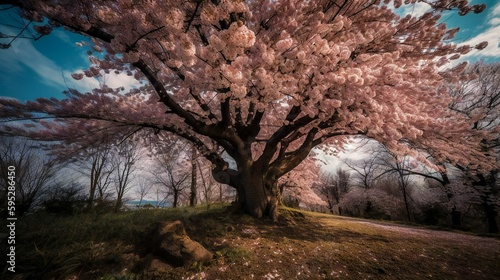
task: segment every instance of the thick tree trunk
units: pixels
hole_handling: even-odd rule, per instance
[[[245,204],[246,211],[251,215],[257,218],[260,218],[265,216],[269,217],[273,220],[277,220],[278,214],[278,206],[279,202],[278,197],[278,190],[276,182],[271,182],[262,178],[262,176],[254,176],[248,181],[243,183],[242,186],[244,188],[245,198],[246,199]]]
[[[268,217],[275,221],[278,219],[279,189],[277,180],[272,180],[266,177],[264,173],[254,168],[247,168],[247,169],[240,171],[237,175],[233,174],[230,179],[225,182],[233,187],[237,190],[237,199],[234,208],[234,212],[244,212],[256,218]]]
[[[212,173],[216,181],[232,186],[237,190],[238,196],[236,208],[241,209],[256,218],[268,217],[275,221],[278,219],[278,209],[280,193],[278,183],[278,179],[289,172],[303,161],[314,146],[314,138],[318,130],[313,128],[307,135],[302,145],[293,152],[287,152],[288,142],[282,143],[279,141],[294,131],[288,127],[275,133],[267,143],[261,155],[256,159],[252,152],[252,146],[254,139],[246,141],[240,141],[229,132],[226,137],[235,141],[236,146],[227,148],[228,153],[234,160],[237,166],[237,170],[231,169],[229,163],[224,160],[213,159],[214,167]],[[250,133],[245,139],[254,138],[256,135],[249,137]],[[293,115],[288,118],[295,119]]]

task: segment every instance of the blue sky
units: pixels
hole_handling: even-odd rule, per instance
[[[88,91],[92,88],[98,86],[101,81],[87,78],[80,81],[73,80],[70,75],[84,69],[90,65],[86,52],[86,47],[79,47],[76,43],[86,39],[82,36],[59,29],[37,41],[17,39],[8,50],[0,50],[0,96],[17,98],[22,101],[30,100],[40,97],[49,97],[64,98],[63,92],[68,86],[83,91]],[[482,14],[471,14],[461,17],[456,14],[445,16],[442,20],[450,27],[461,27],[461,30],[453,41],[458,44],[466,43],[474,45],[483,41],[489,41],[489,46],[481,52],[472,51],[465,59],[473,60],[482,59],[487,62],[500,61],[500,4],[495,0],[475,0],[471,3],[485,3],[488,7]],[[124,74],[117,75],[111,74],[105,79],[109,87],[118,87],[122,86],[129,87],[137,85],[136,81]],[[13,18],[11,13],[1,12],[0,17],[0,24],[12,24]],[[416,15],[423,13],[427,7],[423,4],[411,9],[402,10],[403,13],[412,13]],[[0,26],[0,31],[7,34],[10,27]],[[11,40],[0,39],[0,43],[6,43]]]

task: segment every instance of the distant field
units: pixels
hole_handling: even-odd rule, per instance
[[[174,209],[144,209],[116,214],[96,215],[88,214],[71,217],[64,217],[45,214],[33,214],[18,222],[17,271],[13,279],[339,279],[500,279],[500,240],[496,237],[480,237],[457,232],[437,231],[427,229],[285,209],[278,223],[265,220],[256,220],[247,216],[233,216],[226,213],[223,206],[216,206],[209,210],[205,207]],[[147,254],[153,226],[162,220],[182,220],[190,237],[203,245],[215,255],[214,261],[206,265],[196,264],[186,267],[169,267]],[[4,271],[3,279],[8,279],[13,275]]]
[[[141,201],[137,200],[130,200],[132,201],[128,201],[123,205],[127,208],[134,209],[139,207],[140,206],[142,207],[146,205],[150,205],[154,207],[162,208],[166,208],[171,207],[171,204],[168,202],[159,202],[155,200],[145,200]]]

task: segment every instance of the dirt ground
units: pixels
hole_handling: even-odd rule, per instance
[[[197,217],[189,222],[188,227],[191,237],[199,241],[215,254],[216,258],[212,263],[189,268],[175,268],[168,277],[182,279],[475,279],[500,279],[500,270],[498,266],[500,259],[500,239],[474,236],[461,233],[435,230],[319,214],[292,212],[292,214],[277,224],[271,222],[220,218],[219,222],[211,217]],[[213,234],[221,228],[225,228],[222,233]]]

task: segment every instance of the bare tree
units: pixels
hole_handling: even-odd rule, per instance
[[[368,139],[362,139],[358,144],[358,147],[353,151],[363,155],[363,159],[349,159],[343,160],[343,163],[349,167],[354,173],[351,177],[354,185],[361,188],[367,189],[371,188],[385,171],[381,165],[381,159],[384,155],[383,152],[385,149],[381,143]]]
[[[172,197],[172,206],[175,208],[179,206],[180,200],[184,198],[185,194],[184,191],[189,187],[193,188],[192,184],[190,184],[189,180],[193,175],[193,167],[196,167],[193,160],[192,154],[185,150],[185,143],[177,138],[171,139],[163,139],[169,141],[163,141],[160,146],[155,147],[157,150],[154,158],[157,165],[151,173],[155,179],[154,183],[163,187],[166,197]],[[192,193],[194,199],[195,195]]]
[[[163,186],[160,185],[155,183],[153,186],[154,186],[154,191],[156,198],[156,207],[158,208],[165,207],[166,203],[166,195],[164,195]]]
[[[114,210],[116,212],[118,212],[122,206],[124,194],[131,189],[130,183],[133,178],[131,178],[136,168],[136,164],[140,157],[139,148],[138,142],[131,139],[125,141],[120,145],[116,147],[112,162],[114,167],[115,172],[114,183],[115,181],[116,199]]]
[[[108,193],[108,189],[112,182],[112,175],[115,167],[112,163],[112,158],[111,147],[103,145],[85,151],[85,153],[75,156],[77,159],[74,170],[79,173],[89,178],[88,186],[89,192],[88,190],[87,206],[90,210],[93,208],[96,199],[101,201],[107,197]]]
[[[181,167],[178,166],[176,161],[169,157],[169,155],[164,154],[155,157],[158,163],[158,167],[151,173],[155,178],[155,183],[164,187],[165,192],[167,197],[172,197],[173,201],[172,207],[174,208],[178,207],[181,197],[185,195],[184,192],[190,185],[188,181],[190,173]]]
[[[14,180],[15,184],[16,209],[17,215],[22,215],[28,211],[35,205],[36,205],[46,189],[52,182],[58,168],[58,166],[54,159],[48,156],[34,145],[37,144],[21,138],[13,138],[5,136],[0,138],[0,201],[7,201],[6,197],[8,192],[9,181]],[[7,170],[14,169],[15,176],[9,177]]]
[[[143,177],[137,180],[137,187],[135,190],[136,195],[138,195],[140,199],[139,201],[139,205],[138,206],[140,207],[144,197],[148,195],[152,188],[150,182]]]
[[[390,151],[386,146],[374,141],[367,140],[362,142],[359,149],[363,149],[366,154],[367,158],[356,161],[344,161],[344,163],[354,171],[355,175],[354,179],[358,182],[357,186],[361,188],[368,189],[376,185],[381,178],[388,176],[397,183],[405,205],[406,215],[408,220],[411,221],[410,193],[411,179],[410,175],[414,175],[412,168],[412,162],[411,158],[405,155],[401,156]]]
[[[200,180],[199,182],[201,185],[201,189],[203,197],[205,201],[205,205],[206,203],[208,208],[210,205],[215,199],[214,195],[216,183],[210,175],[210,165],[205,161],[204,161],[202,157],[197,157],[196,160],[196,165],[197,167]]]
[[[473,129],[485,135],[481,143],[483,153],[492,156],[496,159],[497,163],[500,162],[500,63],[487,64],[483,62],[471,65],[466,73],[474,79],[462,79],[458,82],[454,83],[450,83],[455,102],[450,105],[452,109],[467,116],[471,122]],[[499,228],[497,223],[498,209],[500,206],[500,170],[498,167],[487,172],[476,170],[474,166],[468,166],[457,164],[455,166],[461,170],[471,185],[480,195],[481,203],[488,226],[488,231],[494,233],[499,232]]]
[[[334,206],[339,204],[343,196],[347,193],[349,189],[350,179],[350,173],[345,170],[339,167],[334,173],[323,173],[321,176],[321,182],[317,187],[321,195],[326,198],[329,210],[333,215],[334,211]],[[339,214],[342,214],[340,208],[339,210]]]
[[[392,157],[392,161],[386,161],[387,167],[390,168],[386,171],[390,174],[395,178],[398,183],[400,190],[402,194],[405,206],[408,221],[412,220],[411,216],[410,199],[410,191],[411,181],[410,174],[405,170],[409,170],[410,161],[409,157],[405,156],[406,157],[401,157],[391,153]]]

